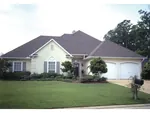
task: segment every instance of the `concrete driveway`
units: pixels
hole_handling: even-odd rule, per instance
[[[130,87],[128,85],[132,82],[128,80],[108,80],[109,82],[123,86],[128,87]],[[150,81],[144,80],[144,84],[141,88],[140,91],[150,94]]]

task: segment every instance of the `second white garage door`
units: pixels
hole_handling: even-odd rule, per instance
[[[120,79],[129,79],[130,76],[139,75],[140,71],[139,64],[137,63],[123,63],[119,65],[121,66],[120,69],[121,67],[120,74]]]
[[[103,76],[108,78],[109,79],[117,79],[117,72],[116,63],[106,63],[107,65],[107,69],[108,69],[107,73],[103,74]]]

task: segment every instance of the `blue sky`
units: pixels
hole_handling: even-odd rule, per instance
[[[42,3],[28,4],[5,4],[0,5],[0,28],[1,30],[0,35],[1,35],[0,39],[2,43],[0,45],[0,52],[5,53],[35,38],[40,35],[46,35],[59,36],[63,34],[64,33],[70,33],[74,30],[81,30],[86,33],[98,39],[102,40],[104,35],[111,29],[113,29],[117,24],[125,19],[129,19],[132,23],[136,23],[139,18],[138,10],[142,9],[150,11],[150,9],[148,9],[148,5],[124,5],[114,4],[115,5],[106,4],[108,5],[102,4],[98,1],[94,1],[94,3],[92,0],[86,1],[86,5],[84,0],[82,2],[77,0],[74,2],[69,1],[71,0],[67,0],[59,1],[59,5],[57,0],[54,1],[50,1],[49,3],[40,2]]]

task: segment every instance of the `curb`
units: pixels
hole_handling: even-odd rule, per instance
[[[105,106],[100,106],[86,107],[81,107],[69,108],[66,109],[105,109],[118,108],[128,108],[132,107],[130,108],[135,107],[145,107],[150,106],[150,104],[135,104],[131,105],[119,105]]]

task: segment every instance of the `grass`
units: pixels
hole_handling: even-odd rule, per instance
[[[141,92],[139,94],[140,99],[136,101],[132,99],[132,95],[129,89],[118,85],[108,83],[100,84],[89,84],[69,83],[53,81],[0,81],[0,108],[36,108],[34,109],[41,108],[57,108],[87,106],[111,105],[122,104],[129,104],[146,103],[148,102],[148,98],[150,98],[150,95],[145,93]]]

